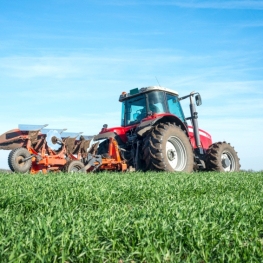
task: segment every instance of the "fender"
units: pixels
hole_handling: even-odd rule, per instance
[[[101,133],[93,137],[93,140],[96,141],[104,139],[107,139],[113,137],[111,138],[115,138],[117,134],[114,132],[104,132],[106,133]]]
[[[166,114],[161,116],[156,117],[153,119],[148,119],[142,122],[137,126],[136,131],[139,136],[143,137],[145,133],[151,129],[158,124],[162,122],[162,123],[166,122],[175,123],[176,125],[181,127],[181,129],[185,131],[188,137],[189,137],[188,130],[188,128],[185,123],[182,122],[179,118],[174,115],[170,114]]]
[[[133,129],[134,129],[138,136],[143,137],[145,133],[151,129],[156,125],[162,122],[169,122],[181,127],[181,129],[185,131],[188,137],[189,137],[188,130],[188,126],[184,123],[176,116],[172,114],[166,113],[162,114],[153,114],[153,115],[143,119],[140,123],[129,126],[121,127],[103,128],[97,136],[95,136],[93,140],[97,140],[106,139],[110,137],[113,137],[118,143],[119,144],[123,144],[127,142],[127,138],[126,133]]]

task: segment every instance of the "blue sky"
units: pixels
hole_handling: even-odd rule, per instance
[[[104,1],[64,0],[42,1],[24,0],[18,1],[0,0],[0,81],[1,101],[0,108],[1,116],[0,133],[16,128],[18,124],[49,124],[49,128],[66,128],[72,132],[83,132],[88,135],[97,134],[105,122],[110,126],[119,126],[121,105],[118,101],[119,93],[138,87],[157,85],[156,77],[162,86],[176,90],[183,96],[194,90],[202,93],[203,105],[198,107],[200,128],[209,132],[215,141],[225,140],[235,146],[241,160],[242,169],[263,170],[262,138],[263,121],[263,1],[174,1],[112,0]],[[7,168],[7,151],[0,151],[0,168]],[[189,111],[186,100],[183,104],[186,115]]]

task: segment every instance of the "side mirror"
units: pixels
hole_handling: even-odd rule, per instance
[[[196,105],[198,106],[202,105],[202,101],[200,93],[199,95],[198,93],[195,97]]]

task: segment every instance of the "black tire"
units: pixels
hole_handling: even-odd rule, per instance
[[[9,153],[8,160],[8,164],[11,171],[14,172],[14,169],[11,162],[12,156],[14,152],[16,149],[14,149]]]
[[[219,142],[212,144],[207,151],[206,162],[207,170],[209,171],[230,172],[239,171],[241,166],[239,160],[237,153],[234,149],[229,143],[223,142]]]
[[[194,165],[194,157],[192,147],[189,140],[184,131],[180,128],[176,126],[169,123],[161,123],[154,127],[147,135],[144,139],[143,143],[142,152],[142,159],[144,163],[144,170],[168,171],[172,172],[176,171],[185,172],[192,172]]]
[[[84,168],[84,164],[80,161],[74,160],[72,161],[70,161],[66,166],[65,172],[72,173],[82,173],[83,171],[82,169]]]
[[[17,148],[11,151],[8,158],[8,164],[10,168],[13,172],[24,173],[26,173],[30,171],[32,164],[32,160],[31,158],[24,162],[24,159],[29,158],[31,155],[29,151],[25,148],[21,147],[22,148]]]

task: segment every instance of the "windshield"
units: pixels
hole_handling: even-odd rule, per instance
[[[149,111],[151,111],[153,113],[162,113],[166,112],[165,108],[164,93],[161,91],[153,91],[155,92],[151,92],[146,95],[148,99],[148,103]]]
[[[131,98],[122,102],[122,122],[121,120],[122,126],[126,126],[131,125],[137,123],[139,123],[142,119],[146,117],[146,101],[145,94],[142,94],[142,95]]]
[[[169,94],[166,94],[167,103],[168,107],[170,113],[175,115],[179,118],[184,122],[185,120],[184,114],[177,96]]]

